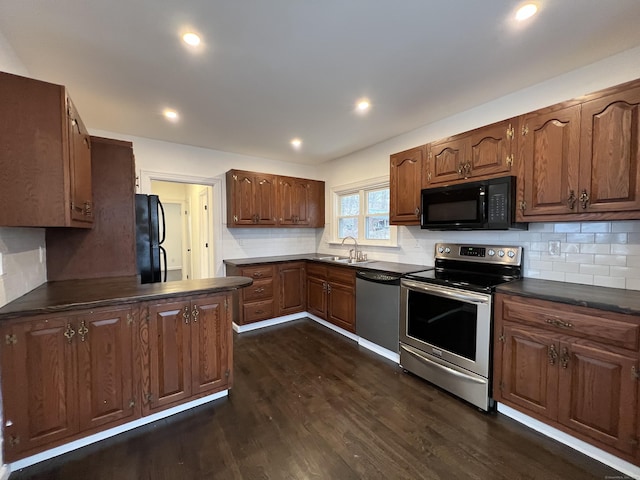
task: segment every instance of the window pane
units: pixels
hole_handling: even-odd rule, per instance
[[[389,219],[387,214],[386,216],[376,216],[366,217],[366,239],[386,240],[390,239]]]
[[[367,192],[367,199],[368,214],[374,214],[387,213],[389,212],[389,208],[390,192],[388,188],[386,189],[371,191]]]
[[[344,216],[348,216],[359,215],[360,211],[359,194],[354,194],[344,195],[340,197],[340,210],[339,215]]]
[[[357,218],[340,218],[338,224],[338,238],[344,238],[347,236],[351,236],[358,239],[358,222]]]

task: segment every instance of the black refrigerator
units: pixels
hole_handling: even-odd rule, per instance
[[[162,245],[165,239],[165,220],[163,207],[157,195],[135,194],[136,212],[136,248],[138,273],[143,284],[166,281],[167,275],[167,261],[166,252]]]

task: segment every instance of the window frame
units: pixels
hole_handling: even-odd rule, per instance
[[[389,176],[384,176],[365,180],[348,184],[335,186],[331,188],[332,205],[331,216],[331,237],[330,244],[342,244],[342,239],[338,237],[339,229],[340,197],[344,195],[357,194],[360,196],[360,211],[358,215],[358,226],[359,238],[357,238],[358,245],[370,246],[397,247],[397,227],[393,225],[389,225],[389,230],[390,238],[382,240],[368,239],[362,238],[366,235],[367,201],[367,192],[377,190],[390,188],[390,181]]]

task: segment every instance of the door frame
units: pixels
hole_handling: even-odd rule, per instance
[[[223,201],[223,178],[204,177],[146,170],[140,170],[139,179],[139,193],[151,194],[151,180],[201,185],[212,187],[212,197],[210,200],[211,223],[210,221],[210,234],[213,229],[213,235],[209,237],[213,240],[213,251],[210,259],[213,263],[213,273],[215,277],[221,277],[225,275],[223,260],[223,246],[222,237],[223,217],[222,215],[224,206]]]

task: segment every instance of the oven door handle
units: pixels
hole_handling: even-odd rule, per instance
[[[469,303],[482,304],[486,304],[490,303],[491,297],[490,295],[477,293],[444,287],[412,281],[413,280],[403,279],[401,285],[409,289],[426,293],[458,300]]]
[[[440,364],[426,357],[414,349],[401,344],[400,348],[404,350],[408,353],[414,356],[418,357],[423,361],[433,366],[459,378],[475,383],[481,384],[485,384],[486,381],[465,374],[454,369]]]

